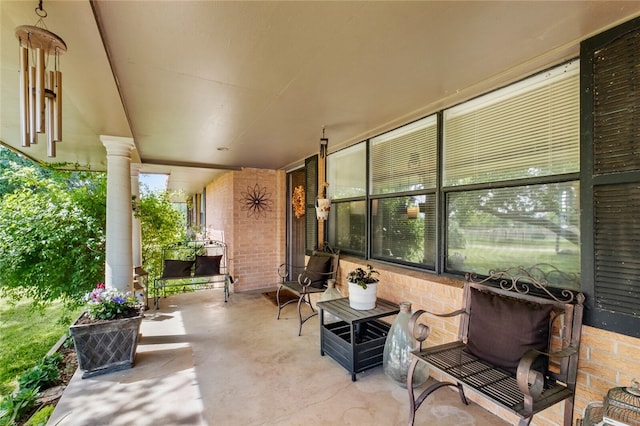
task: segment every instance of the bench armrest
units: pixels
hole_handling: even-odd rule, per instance
[[[305,271],[304,271],[298,275],[298,282],[305,288],[309,287],[311,283],[311,281],[307,275],[306,276]],[[333,277],[334,273],[330,271],[328,272],[313,272],[314,275],[319,276],[317,275],[322,276],[325,281]]]
[[[285,263],[282,263],[278,268],[277,272],[283,283],[289,275],[290,272],[294,272],[296,270],[304,270],[306,266],[295,266],[289,265]]]
[[[430,333],[430,327],[423,323],[419,323],[418,320],[420,316],[426,313],[432,315],[443,318],[454,317],[458,315],[466,313],[465,309],[461,309],[447,313],[435,313],[424,310],[417,310],[411,317],[409,321],[408,326],[409,331],[416,339],[419,343],[419,350],[422,350],[422,342],[426,340]]]
[[[520,360],[517,369],[516,377],[519,389],[524,395],[524,404],[525,408],[528,412],[532,412],[534,400],[540,396],[544,389],[546,372],[542,371],[536,370],[534,365],[537,359],[541,357],[552,358],[562,358],[571,356],[577,353],[577,348],[570,347],[550,353],[543,352],[533,349],[527,351]]]

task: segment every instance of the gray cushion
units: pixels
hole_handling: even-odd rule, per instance
[[[481,291],[471,288],[471,299],[467,351],[472,354],[498,367],[515,374],[520,359],[528,349],[547,351],[549,336],[549,329],[551,306],[528,302]]]
[[[162,278],[172,278],[191,277],[191,271],[194,261],[180,260],[174,260],[168,259],[164,261],[164,268]]]

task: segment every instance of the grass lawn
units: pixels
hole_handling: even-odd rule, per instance
[[[31,309],[31,301],[24,301],[14,304],[7,300],[0,297],[0,397],[12,393],[17,383],[17,378],[29,369],[46,354],[62,335],[66,333],[70,324],[79,314],[82,308],[69,312],[59,303],[53,304],[42,311]]]

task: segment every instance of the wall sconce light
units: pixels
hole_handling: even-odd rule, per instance
[[[64,41],[57,35],[47,29],[43,19],[47,17],[47,13],[44,9],[42,0],[40,0],[39,5],[34,11],[39,18],[35,25],[23,25],[16,28],[15,33],[19,41],[20,59],[20,115],[22,146],[27,147],[37,143],[37,133],[47,133],[47,156],[52,157],[56,156],[55,142],[60,142],[62,138],[62,74],[59,68],[59,56],[67,51],[67,47]]]

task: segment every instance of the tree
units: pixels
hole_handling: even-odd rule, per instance
[[[6,191],[0,199],[0,290],[3,295],[18,299],[28,296],[36,305],[59,299],[70,302],[80,300],[82,295],[104,279],[105,257],[106,179],[104,173],[54,171],[50,169],[45,173],[34,165],[27,166],[12,162],[4,163],[0,179]]]
[[[86,293],[105,278],[106,216],[106,174],[96,172],[60,171],[31,162],[8,150],[0,148],[0,295],[14,299],[28,298],[41,306],[58,299],[70,304],[78,303]],[[157,276],[161,270],[161,248],[170,243],[184,239],[186,234],[185,217],[170,203],[170,193],[143,191],[142,197],[134,205],[141,222],[143,265],[151,276]]]
[[[171,202],[172,194],[166,191],[151,191],[143,186],[141,190],[141,197],[138,203],[134,201],[136,216],[140,221],[142,240],[142,260],[143,266],[151,278],[160,276],[163,267],[162,262],[162,248],[172,243],[186,239],[186,229],[185,216],[178,211]]]

